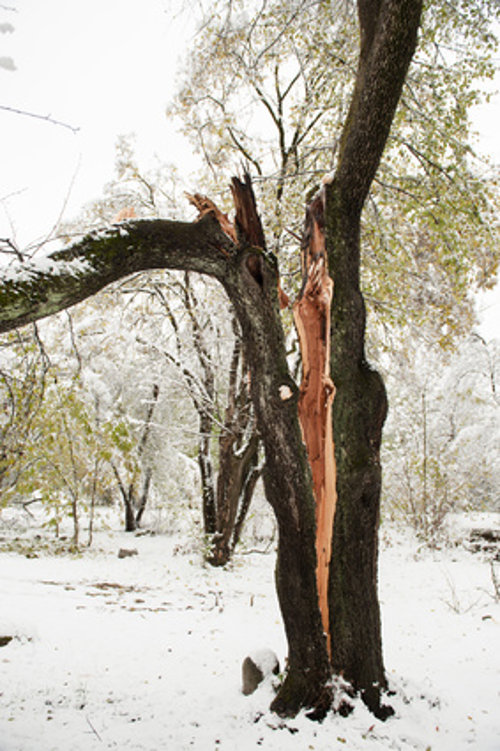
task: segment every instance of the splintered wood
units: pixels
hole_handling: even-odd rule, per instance
[[[328,600],[328,583],[333,525],[336,502],[336,479],[332,419],[332,407],[335,391],[334,385],[330,377],[330,311],[333,292],[333,282],[328,273],[324,231],[324,209],[322,193],[315,197],[307,210],[305,230],[302,251],[303,286],[299,298],[292,308],[298,333],[302,359],[302,378],[298,408],[300,422],[313,478],[313,489],[316,505],[316,521],[317,583],[320,609],[324,630],[327,636],[328,650],[331,655]]]
[[[236,231],[234,226],[226,214],[221,211],[211,199],[200,193],[190,194],[186,192],[185,194],[190,203],[198,210],[198,218],[200,218],[207,214],[212,213],[218,221],[222,231],[232,239],[235,243],[237,242]]]

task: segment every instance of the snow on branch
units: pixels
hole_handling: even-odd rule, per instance
[[[47,316],[69,307],[91,296],[109,284],[141,271],[164,268],[195,271],[222,279],[227,271],[227,264],[235,253],[235,245],[222,230],[218,222],[213,216],[208,215],[193,223],[164,220],[130,221],[93,232],[69,247],[29,261],[17,261],[2,270],[0,281],[0,333]]]

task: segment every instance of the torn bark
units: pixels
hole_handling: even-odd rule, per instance
[[[313,200],[307,209],[302,251],[303,286],[299,298],[293,308],[294,318],[299,338],[302,360],[302,377],[298,407],[299,418],[313,478],[313,490],[316,506],[316,542],[317,564],[316,574],[320,609],[324,631],[327,636],[328,651],[331,657],[331,641],[329,624],[328,583],[334,517],[336,502],[336,477],[332,422],[332,405],[336,389],[330,377],[330,313],[333,291],[333,281],[329,276],[325,246],[324,223],[324,191],[322,190]]]

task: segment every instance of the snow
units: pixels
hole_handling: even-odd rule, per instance
[[[131,536],[113,529],[97,532],[93,548],[78,557],[56,556],[40,551],[37,558],[28,558],[18,552],[0,552],[0,634],[16,637],[0,650],[0,751],[93,751],[98,749],[231,751],[261,748],[269,751],[355,749],[409,749],[498,751],[500,747],[500,604],[494,600],[488,560],[459,546],[429,551],[408,536],[389,527],[381,531],[380,581],[386,666],[394,695],[389,698],[397,714],[385,723],[375,720],[360,702],[348,719],[331,714],[319,725],[302,715],[284,722],[268,711],[276,676],[269,676],[249,698],[241,694],[241,664],[246,655],[274,650],[283,666],[286,646],[273,583],[274,555],[240,554],[227,570],[204,566],[198,553],[178,536]],[[0,518],[0,533],[5,546],[14,534]],[[118,548],[137,548],[139,555],[119,560]]]
[[[60,260],[55,261],[46,255],[34,258],[21,263],[13,263],[6,267],[2,268],[2,282],[22,282],[29,281],[34,277],[41,275],[48,275],[55,276],[61,274],[75,276],[79,276],[89,272],[92,268],[86,259],[77,258],[70,261]]]
[[[271,649],[259,649],[250,653],[249,656],[255,665],[261,672],[265,676],[273,672],[277,667],[277,656]]]

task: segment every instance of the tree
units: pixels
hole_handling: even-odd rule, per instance
[[[276,514],[279,533],[276,583],[289,646],[287,675],[271,707],[281,714],[293,714],[303,707],[311,707],[314,716],[322,715],[331,704],[330,663],[320,615],[316,582],[316,529],[312,483],[297,413],[298,390],[288,368],[283,330],[279,314],[277,261],[272,253],[248,240],[261,234],[249,182],[232,181],[236,207],[237,243],[227,234],[213,210],[194,224],[164,220],[132,221],[91,234],[68,249],[52,253],[43,266],[34,262],[9,271],[0,286],[1,328],[7,330],[81,301],[113,281],[148,268],[170,268],[201,272],[219,280],[231,300],[241,327],[246,357],[250,370],[252,400],[265,453],[264,484],[267,498]],[[381,648],[379,609],[376,587],[377,532],[380,488],[380,438],[386,411],[386,395],[381,377],[367,365],[364,352],[365,310],[360,287],[360,233],[361,213],[384,148],[416,43],[421,11],[419,0],[359,0],[360,54],[354,89],[340,140],[334,176],[323,188],[325,238],[329,272],[334,281],[331,370],[336,391],[333,409],[337,494],[329,588],[332,655],[331,666],[358,690],[372,710],[383,716],[387,712],[380,702],[380,692],[386,685]]]
[[[499,364],[497,342],[487,343],[476,333],[460,344],[460,350],[447,358],[427,347],[410,345],[386,375],[392,407],[385,433],[383,460],[385,471],[383,512],[394,518],[402,518],[410,522],[420,537],[430,544],[435,544],[444,533],[443,526],[448,512],[463,510],[493,510],[498,507],[500,465],[497,447],[499,441],[500,417],[496,383]]]
[[[200,472],[206,560],[213,565],[222,566],[228,563],[238,542],[260,472],[258,465],[259,442],[250,398],[248,375],[238,323],[233,313],[229,316],[232,324],[233,341],[226,394],[221,395],[220,375],[217,360],[214,354],[214,344],[222,333],[212,310],[208,316],[203,314],[204,307],[187,272],[183,280],[171,283],[180,293],[183,311],[187,313],[190,342],[186,345],[186,331],[182,332],[180,324],[166,295],[161,294],[160,299],[174,333],[176,348],[175,355],[165,349],[161,351],[169,362],[173,363],[181,374],[199,419],[198,450],[198,464]],[[190,348],[194,354],[194,365],[189,365],[187,352]],[[219,406],[220,397],[225,398],[225,409]],[[216,481],[214,474],[214,457],[218,467]],[[220,300],[226,313],[226,300]],[[203,285],[209,293],[214,290]]]
[[[2,406],[0,417],[0,505],[3,505],[14,491],[21,476],[30,467],[31,459],[27,449],[33,441],[37,439],[37,414],[43,402],[46,384],[46,378],[50,363],[40,339],[37,328],[33,325],[33,330],[24,332],[12,332],[2,344],[4,364],[0,372],[0,397]]]
[[[4,476],[4,498],[13,497],[27,507],[31,502],[42,502],[48,525],[54,529],[58,538],[63,517],[71,516],[73,528],[72,546],[77,550],[80,540],[80,518],[88,500],[93,504],[99,484],[98,476],[103,460],[102,440],[94,420],[92,407],[86,400],[81,378],[81,359],[77,351],[72,363],[65,368],[59,367],[50,358],[50,349],[45,346],[37,328],[32,342],[19,336],[16,345],[24,348],[23,357],[19,357],[24,378],[14,371],[2,374],[6,390],[5,415],[8,419],[2,421],[2,468]],[[71,319],[68,314],[70,339],[74,343]],[[38,351],[33,359],[33,343]],[[59,340],[60,349],[65,349]]]

